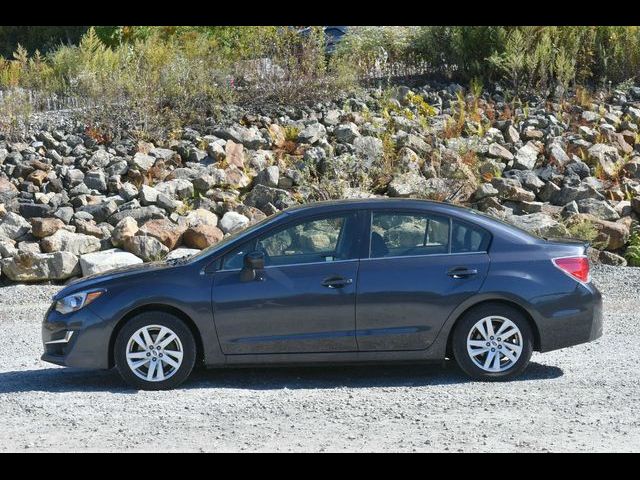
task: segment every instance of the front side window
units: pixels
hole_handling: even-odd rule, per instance
[[[248,253],[253,250],[253,246],[255,245],[255,240],[250,240],[235,248],[228,253],[223,257],[222,264],[222,270],[232,270],[241,269],[244,264],[244,256]]]
[[[355,258],[357,254],[356,218],[354,214],[320,218],[300,222],[266,235],[258,240],[256,250],[262,251],[265,255],[265,266],[270,266],[325,262]]]
[[[448,218],[429,214],[415,213],[402,213],[374,212],[372,216],[370,246],[370,258],[440,254],[449,254],[449,232],[450,224]]]

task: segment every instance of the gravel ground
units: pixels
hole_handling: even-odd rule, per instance
[[[596,342],[545,354],[534,354],[530,368],[518,380],[508,383],[471,382],[449,361],[447,365],[215,370],[199,371],[178,390],[166,392],[133,392],[125,387],[117,373],[60,368],[41,362],[40,321],[57,286],[15,286],[0,288],[0,326],[3,332],[0,353],[0,451],[336,451],[640,451],[640,312],[640,269],[596,267],[594,277],[605,298],[605,335]]]

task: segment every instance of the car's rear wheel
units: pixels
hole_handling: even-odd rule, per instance
[[[452,342],[454,357],[463,371],[473,378],[484,380],[500,380],[512,378],[523,372],[529,363],[533,348],[533,333],[528,321],[521,312],[509,306],[497,304],[487,304],[467,312],[463,318],[458,322],[454,331]]]
[[[196,355],[196,345],[190,329],[179,318],[164,312],[145,312],[134,317],[126,323],[116,338],[114,352],[116,367],[125,381],[135,388],[147,390],[162,390],[174,388],[185,380],[190,374],[194,366]]]

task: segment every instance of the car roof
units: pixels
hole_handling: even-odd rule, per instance
[[[309,203],[290,207],[283,211],[290,217],[302,217],[316,213],[326,213],[350,210],[380,209],[403,210],[423,210],[444,215],[449,215],[475,224],[488,230],[494,235],[498,235],[512,242],[537,243],[540,239],[523,230],[505,222],[473,209],[466,207],[449,203],[430,200],[407,198],[374,197],[369,198],[330,200]]]
[[[373,197],[371,198],[341,199],[321,201],[292,206],[284,210],[288,213],[301,213],[316,209],[325,211],[350,209],[385,208],[403,209],[406,208],[416,208],[421,209],[426,207],[449,208],[464,211],[469,211],[469,208],[458,206],[448,203],[429,200],[408,198],[399,198]]]

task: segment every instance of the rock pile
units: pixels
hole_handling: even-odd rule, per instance
[[[192,254],[265,217],[297,203],[330,198],[360,198],[375,195],[444,199],[455,193],[455,201],[494,215],[540,235],[559,237],[587,231],[594,246],[594,256],[607,263],[626,264],[623,256],[632,222],[640,216],[640,90],[615,91],[586,105],[574,101],[556,103],[532,96],[527,107],[511,108],[499,89],[466,102],[473,108],[462,116],[457,96],[460,86],[431,84],[418,88],[397,87],[388,96],[374,89],[340,101],[299,108],[284,107],[268,112],[245,112],[236,107],[228,109],[223,123],[210,118],[191,128],[185,128],[179,139],[159,139],[155,144],[126,138],[102,145],[93,134],[58,113],[38,118],[29,136],[14,142],[0,136],[0,262],[2,277],[20,282],[59,280],[102,272],[112,268]],[[424,114],[420,101],[435,107],[435,115]]]

